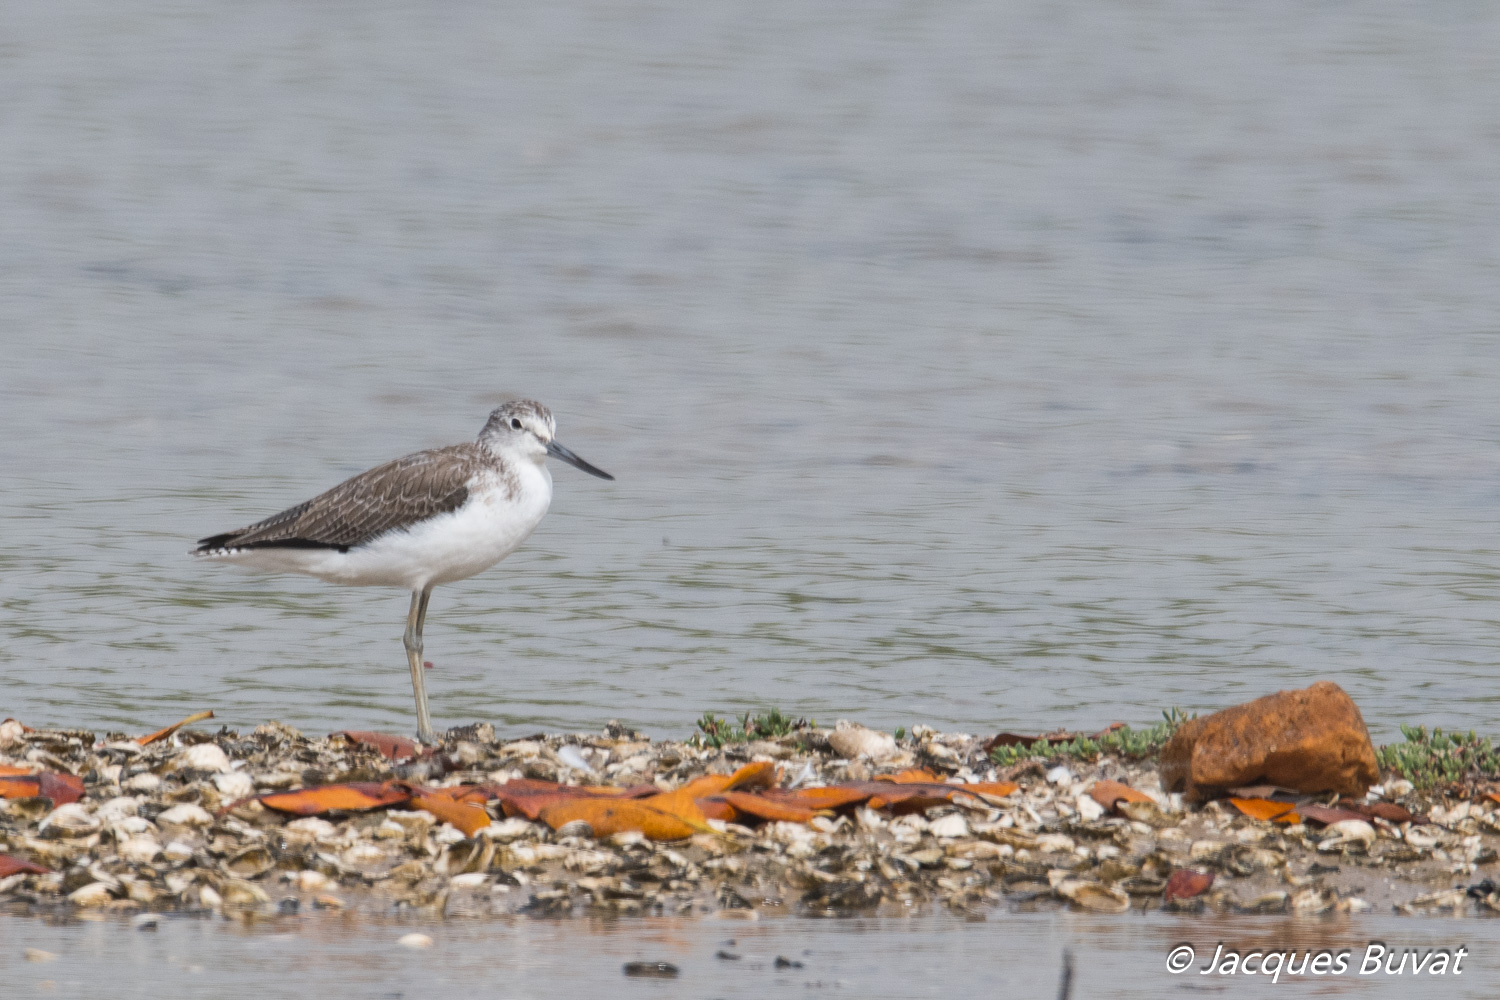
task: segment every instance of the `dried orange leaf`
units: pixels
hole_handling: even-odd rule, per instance
[[[543,808],[539,818],[555,830],[576,819],[590,823],[596,837],[607,837],[619,832],[636,831],[653,840],[680,840],[699,832],[712,832],[706,824],[693,824],[681,818],[650,807],[645,800],[624,800],[616,798],[578,798],[555,802]]]
[[[1134,802],[1153,802],[1150,796],[1125,784],[1110,780],[1097,780],[1091,788],[1090,795],[1096,802],[1107,809],[1113,809],[1118,801]]]
[[[455,801],[452,797],[419,793],[412,796],[409,803],[412,808],[426,810],[443,822],[449,823],[469,837],[490,825],[490,817],[483,807],[470,803]]]
[[[935,783],[941,780],[937,775],[927,770],[918,768],[904,770],[895,774],[878,776],[873,780],[901,783],[920,782]]]
[[[404,802],[411,798],[411,790],[398,782],[359,782],[320,786],[293,791],[268,794],[260,797],[262,804],[274,810],[308,816],[333,811],[365,811]]]
[[[1386,802],[1377,802],[1368,806],[1369,815],[1397,824],[1405,822],[1412,822],[1417,820],[1416,816],[1404,807],[1396,803]]]
[[[675,791],[658,794],[638,800],[652,809],[677,817],[698,830],[709,829],[706,824],[707,817],[697,803],[697,799],[718,795],[727,788],[732,778],[724,775],[706,775],[689,782]]]
[[[826,812],[745,792],[727,791],[720,797],[736,810],[762,820],[806,823],[816,816]]]
[[[1311,804],[1296,807],[1297,813],[1305,820],[1311,820],[1318,823],[1329,824],[1349,819],[1368,820],[1369,816],[1363,812],[1333,807],[1326,807]]]
[[[1296,804],[1259,798],[1251,799],[1231,798],[1229,802],[1244,815],[1263,821],[1298,822]]]
[[[597,798],[601,797],[590,789],[574,786],[568,786],[532,779],[516,779],[501,785],[492,785],[487,789],[494,799],[498,800],[507,816],[520,816],[534,821],[539,819],[542,810],[552,804],[582,798]]]
[[[351,741],[373,747],[386,759],[397,761],[415,758],[418,754],[418,747],[414,741],[404,737],[376,732],[343,730],[333,735],[342,735]]]
[[[45,874],[50,873],[51,869],[5,854],[0,854],[0,878],[5,878],[15,874],[25,873],[38,874]]]
[[[717,796],[700,797],[694,801],[700,812],[705,818],[730,822],[738,821],[741,817],[740,812],[721,795]],[[750,793],[725,793],[747,795]]]
[[[1019,790],[1020,786],[1014,782],[977,782],[953,787],[958,791],[976,794],[983,796],[1002,797],[1009,796]]]
[[[724,790],[740,789],[767,788],[774,786],[777,778],[775,764],[769,761],[761,761],[746,765],[736,770],[727,783],[723,786]]]
[[[136,741],[139,745],[144,746],[172,735],[179,729],[187,725],[213,718],[214,714],[211,709],[193,714],[172,725],[140,738]]]
[[[10,799],[43,796],[52,800],[56,806],[75,802],[82,798],[85,792],[83,780],[75,775],[62,775],[44,771],[33,774],[0,777],[0,798]]]
[[[1215,876],[1212,872],[1204,872],[1188,869],[1178,869],[1168,879],[1164,893],[1164,900],[1168,902],[1178,899],[1186,899],[1195,897],[1207,891],[1213,883]]]
[[[0,764],[0,776],[30,775],[34,772],[35,768],[30,767]]]
[[[874,793],[871,789],[860,786],[827,786],[792,790],[772,789],[759,793],[761,797],[789,806],[815,810],[836,809],[866,801]]]

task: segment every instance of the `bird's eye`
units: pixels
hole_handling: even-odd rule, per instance
[[[517,418],[512,418],[511,423],[512,428],[519,430],[522,428],[522,422]]]

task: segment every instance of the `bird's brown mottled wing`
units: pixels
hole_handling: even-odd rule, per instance
[[[404,529],[421,520],[457,509],[468,499],[468,482],[483,464],[474,445],[457,445],[452,447],[415,453],[364,472],[310,500],[240,530],[201,539],[197,552],[211,552],[223,548],[308,547],[348,549],[391,531]]]

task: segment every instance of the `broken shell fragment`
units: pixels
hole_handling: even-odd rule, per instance
[[[230,770],[224,773],[216,774],[212,780],[215,788],[230,802],[247,798],[253,795],[255,791],[254,783],[251,777],[243,772]]]
[[[68,894],[68,900],[75,905],[86,907],[101,906],[111,901],[113,897],[111,886],[106,883],[96,881],[83,886]]]
[[[256,907],[271,903],[269,895],[257,884],[237,878],[225,879],[220,891],[224,907]]]
[[[970,833],[970,828],[964,816],[958,813],[952,813],[931,822],[928,832],[931,836],[941,839],[954,839],[968,837]]]
[[[213,824],[213,816],[201,807],[190,803],[181,803],[166,810],[155,817],[157,824],[163,826],[205,827]]]
[[[96,832],[101,828],[101,822],[93,813],[92,808],[82,803],[71,803],[56,808],[42,820],[38,832],[43,837],[80,837]]]
[[[254,879],[275,867],[275,860],[269,850],[263,846],[256,846],[247,849],[225,860],[222,865],[225,872],[234,876],[245,879]]]
[[[218,773],[230,771],[231,763],[226,753],[214,743],[203,743],[189,747],[177,756],[172,763],[173,769],[188,769]]]
[[[1333,835],[1318,843],[1318,851],[1338,850],[1340,847],[1357,845],[1365,849],[1374,844],[1377,835],[1373,825],[1362,820],[1341,820],[1328,825],[1325,832]]]
[[[1118,913],[1130,909],[1130,897],[1120,889],[1099,883],[1069,879],[1064,879],[1054,888],[1058,895],[1085,909],[1099,912]]]
[[[116,848],[118,856],[133,864],[141,865],[148,864],[162,853],[162,845],[154,838],[149,836],[137,835],[120,842]]]
[[[898,748],[894,738],[890,734],[870,729],[841,719],[828,737],[828,743],[840,756],[850,760],[866,757],[877,762],[896,755]]]

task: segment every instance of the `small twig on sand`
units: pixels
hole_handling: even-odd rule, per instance
[[[1072,991],[1073,961],[1071,951],[1066,949],[1063,953],[1063,962],[1058,1000],[1070,1000]]]

